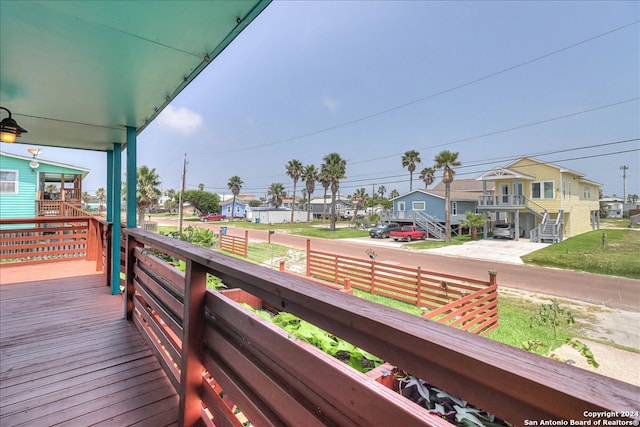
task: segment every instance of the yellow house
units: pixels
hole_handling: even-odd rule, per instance
[[[515,229],[521,232],[515,234],[516,239],[521,235],[528,237],[535,242],[549,241],[554,242],[598,228],[599,222],[599,196],[601,184],[585,179],[583,174],[563,167],[525,156],[503,167],[495,168],[475,179],[483,181],[483,189],[487,187],[487,182],[493,181],[495,185],[495,196],[484,190],[483,195],[479,197],[478,208],[479,212],[493,213],[496,219],[514,223]]]

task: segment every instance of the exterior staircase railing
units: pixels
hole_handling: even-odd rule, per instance
[[[446,235],[446,231],[444,227],[431,216],[423,212],[416,212],[414,220],[415,220],[416,225],[425,229],[429,235],[436,239],[443,240]]]

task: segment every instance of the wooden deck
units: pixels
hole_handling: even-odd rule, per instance
[[[110,295],[102,274],[95,272],[95,262],[71,261],[67,262],[18,267],[1,266],[0,277],[0,424],[4,427],[24,425],[63,425],[76,426],[99,425],[124,426],[155,426],[177,425],[178,411],[178,397],[158,362],[133,324],[124,319],[123,297]]]

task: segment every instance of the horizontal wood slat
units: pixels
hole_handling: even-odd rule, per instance
[[[209,382],[202,381],[203,369],[225,390],[224,406],[228,395],[250,422],[259,425],[281,424],[296,417],[313,422],[314,418],[325,424],[385,425],[438,425],[442,420],[421,419],[419,413],[405,410],[403,405],[414,405],[391,392],[372,388],[363,375],[318,350],[296,340],[217,293],[207,291],[203,285],[205,272],[218,277],[229,287],[242,289],[262,300],[265,305],[291,313],[374,354],[397,367],[516,425],[522,425],[525,419],[585,419],[585,411],[634,411],[640,388],[485,339],[479,336],[386,307],[276,271],[184,242],[138,229],[127,229],[131,244],[159,251],[171,250],[187,261],[186,283],[194,283],[203,295],[188,289],[189,300],[199,302],[189,308],[189,322],[183,330],[204,331],[204,338],[187,338],[193,343],[204,342],[204,348],[190,347],[190,358],[201,358],[181,367],[183,379],[197,374],[199,389]],[[416,294],[420,288],[428,288],[432,299],[453,301],[468,297],[462,308],[463,327],[483,313],[494,313],[493,298],[480,293],[496,284],[493,274],[490,283],[416,270]],[[202,411],[202,393],[191,388],[188,395],[183,388],[179,394],[192,397],[181,400],[182,413],[206,415],[205,425],[213,425],[207,413],[221,414],[223,410]],[[493,322],[479,321],[469,330],[476,331],[495,326]],[[291,416],[286,413],[288,402],[295,402]],[[128,286],[135,289],[137,283],[130,274]],[[136,262],[132,251],[128,250],[128,262]],[[219,405],[219,400],[207,398],[208,403]],[[387,420],[384,410],[396,415]],[[200,311],[199,304],[205,297],[204,308]]]
[[[160,365],[134,325],[123,320],[123,298],[119,295],[111,295],[104,285],[104,274],[95,272],[95,262],[70,261],[36,265],[3,265],[0,283],[0,358],[0,426],[91,425],[168,425],[177,422],[178,417],[176,393]],[[160,417],[163,423],[149,424]]]

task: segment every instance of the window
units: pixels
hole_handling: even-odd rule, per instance
[[[457,215],[457,202],[451,202],[451,215]]]
[[[0,193],[5,194],[18,194],[18,172],[14,171],[2,170],[0,173]]]
[[[426,210],[426,202],[422,201],[413,201],[412,204],[412,210],[416,211],[419,210],[423,211]]]
[[[405,201],[398,201],[398,211],[404,211],[406,210]]]
[[[542,182],[533,182],[531,185],[531,191],[532,199],[554,199],[554,181],[544,181]]]
[[[591,197],[590,186],[586,185],[584,187],[583,198],[586,199],[591,199]]]

